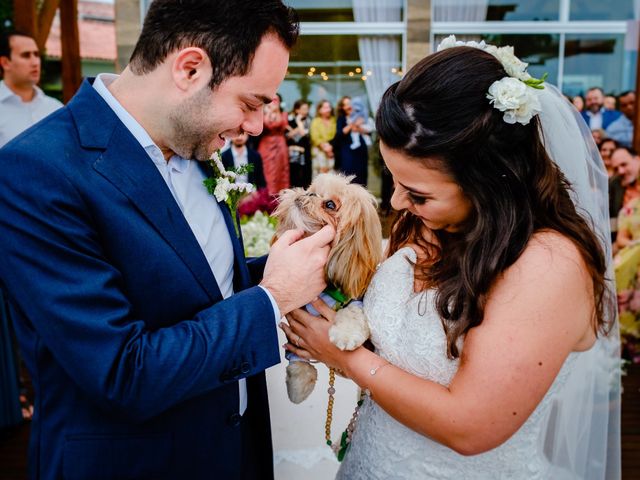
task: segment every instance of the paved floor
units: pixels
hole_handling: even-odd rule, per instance
[[[326,414],[328,379],[328,369],[322,365],[318,365],[318,381],[314,390],[308,399],[298,405],[291,403],[286,396],[285,377],[286,360],[280,364],[267,370],[267,379],[269,392],[274,454],[275,480],[320,480],[333,479],[339,465],[330,448],[325,444],[324,429]],[[357,387],[350,381],[337,377],[335,386],[336,390],[332,429],[333,439],[339,437],[351,418],[358,396]],[[286,339],[280,330],[280,344],[284,344]]]

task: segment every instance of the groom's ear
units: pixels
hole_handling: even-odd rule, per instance
[[[175,85],[182,91],[187,92],[200,89],[209,83],[212,75],[212,68],[210,60],[207,54],[203,49],[196,47],[188,47],[178,51],[174,58],[172,63],[171,74]]]

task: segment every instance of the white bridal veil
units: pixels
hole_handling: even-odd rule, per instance
[[[573,200],[579,212],[586,218],[601,241],[607,260],[607,285],[612,307],[605,312],[606,320],[615,322],[609,336],[600,335],[595,345],[588,351],[577,355],[576,365],[564,385],[553,400],[545,430],[541,436],[539,446],[553,465],[552,479],[557,480],[599,480],[620,479],[620,367],[619,334],[616,313],[614,275],[612,264],[608,203],[608,179],[604,166],[590,132],[580,115],[555,87],[545,83],[545,89],[540,92],[541,111],[540,116],[545,146],[550,156],[561,169],[573,187]]]

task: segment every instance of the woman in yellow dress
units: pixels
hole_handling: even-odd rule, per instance
[[[640,275],[640,197],[622,208],[618,217],[618,231],[615,246],[618,251],[614,258],[615,274],[618,303],[621,336],[623,344],[623,357],[640,364],[640,284],[639,279]]]
[[[334,139],[336,132],[336,120],[331,103],[327,100],[321,100],[317,105],[315,118],[311,121],[310,130],[313,177],[320,173],[325,173],[331,171],[334,167],[335,162],[333,148],[330,142]]]

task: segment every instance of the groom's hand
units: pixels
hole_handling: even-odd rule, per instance
[[[295,309],[307,304],[319,295],[326,287],[324,269],[335,232],[333,228],[327,225],[311,236],[301,239],[304,234],[302,230],[291,230],[284,233],[271,247],[265,268],[263,279],[260,285],[268,290],[273,296],[283,316]]]

